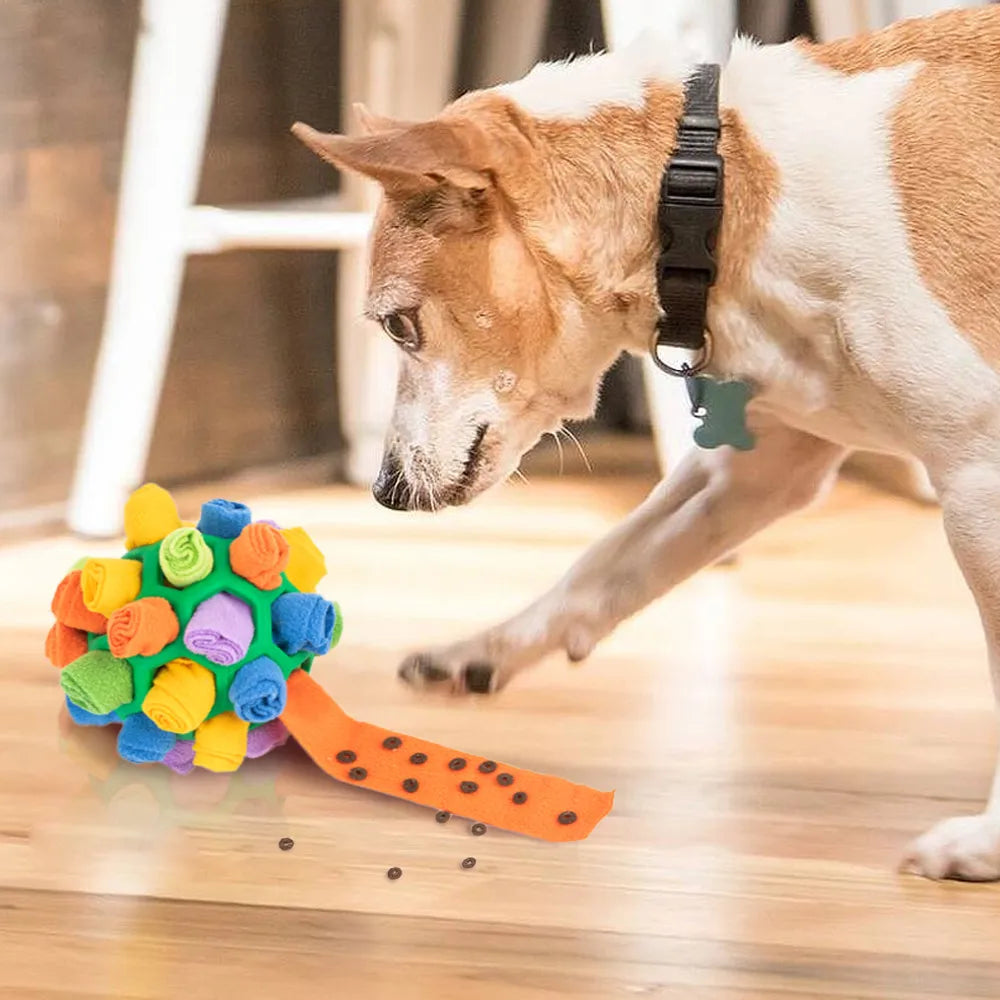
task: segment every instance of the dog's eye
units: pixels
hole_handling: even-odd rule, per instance
[[[406,312],[396,312],[381,318],[381,325],[386,334],[405,350],[412,352],[419,349],[421,340],[418,326],[414,317]]]

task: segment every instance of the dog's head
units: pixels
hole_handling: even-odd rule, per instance
[[[323,134],[299,123],[292,131],[308,146],[338,168],[354,170],[378,181],[385,192],[374,223],[367,313],[400,348],[401,363],[395,408],[374,493],[379,502],[398,509],[430,509],[464,503],[513,473],[521,457],[545,432],[557,429],[563,419],[589,415],[595,404],[600,376],[619,348],[583,334],[590,322],[586,300],[551,251],[553,214],[558,215],[559,181],[539,158],[530,123],[509,100],[479,97],[455,103],[439,118],[419,124],[398,123],[358,110],[365,135],[354,137]]]

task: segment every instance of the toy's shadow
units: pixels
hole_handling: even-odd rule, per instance
[[[215,773],[198,768],[183,776],[160,764],[135,764],[120,759],[117,749],[118,726],[84,727],[74,724],[63,706],[58,721],[60,750],[84,778],[77,802],[100,805],[118,823],[144,827],[165,825],[192,828],[215,825],[229,817],[285,817],[287,799],[294,796],[307,813],[330,810],[341,813],[357,809],[362,799],[372,799],[362,791],[329,780],[293,740],[257,759],[248,759],[233,773]]]

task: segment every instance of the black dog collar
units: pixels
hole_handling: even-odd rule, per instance
[[[717,64],[699,64],[685,84],[685,104],[678,128],[675,148],[663,171],[658,210],[660,252],[657,263],[657,290],[662,315],[657,324],[651,348],[653,360],[662,370],[675,375],[691,375],[707,365],[709,348],[706,338],[706,317],[708,292],[716,277],[715,248],[723,210],[724,162],[717,149],[721,130],[718,95],[720,68]],[[659,356],[662,348],[682,348],[696,353],[693,362],[674,369]]]

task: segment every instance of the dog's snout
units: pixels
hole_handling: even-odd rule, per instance
[[[408,510],[412,505],[413,497],[409,486],[403,474],[402,466],[395,452],[386,450],[378,475],[372,487],[373,496],[381,505],[394,510]]]

